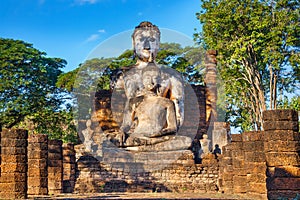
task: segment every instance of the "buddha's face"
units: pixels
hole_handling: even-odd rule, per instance
[[[159,84],[160,75],[158,71],[150,70],[149,70],[145,72],[144,71],[142,79],[144,87],[148,90],[150,91],[151,90],[158,86]]]
[[[137,30],[134,35],[133,40],[134,49],[137,57],[141,60],[147,62],[152,62],[155,60],[159,47],[159,33],[156,31],[150,28],[146,28],[138,30]]]

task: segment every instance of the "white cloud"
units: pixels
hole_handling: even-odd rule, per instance
[[[93,34],[88,38],[87,38],[85,42],[91,42],[96,40],[100,37],[99,36],[98,34]]]
[[[98,33],[105,33],[107,32],[103,29],[98,30]]]

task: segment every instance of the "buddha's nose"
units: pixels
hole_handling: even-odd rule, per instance
[[[150,50],[151,48],[150,43],[147,39],[144,44],[144,49],[146,50]]]

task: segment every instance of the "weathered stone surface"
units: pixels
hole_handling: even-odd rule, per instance
[[[28,193],[28,195],[47,195],[48,193],[48,188],[46,187],[41,187],[37,186],[39,187],[29,187],[27,191]]]
[[[10,155],[2,154],[1,157],[2,163],[19,163],[17,162],[26,163],[27,161],[27,156],[25,155]]]
[[[46,143],[47,145],[48,139],[48,135],[44,134],[30,134],[28,138],[28,142],[35,143]]]
[[[242,140],[242,135],[240,134],[231,134],[231,141],[234,142],[241,142]]]
[[[299,130],[299,126],[298,121],[265,121],[263,124],[263,126],[265,131],[274,130],[291,130],[296,131],[298,132]]]
[[[263,152],[245,152],[245,159],[246,161],[255,162],[264,162],[266,160],[265,155],[265,153]]]
[[[244,132],[241,134],[243,142],[244,141],[262,141],[264,134],[264,132],[260,131],[252,131],[250,132]]]
[[[46,168],[30,168],[28,171],[28,177],[47,177],[48,173],[48,169]]]
[[[268,195],[267,195],[269,200],[275,200],[288,198],[289,199],[295,199],[298,194],[300,194],[300,190],[298,189],[296,190],[270,190],[268,191]]]
[[[247,181],[250,183],[248,184],[253,183],[257,183],[264,184],[264,186],[266,186],[265,181],[266,181],[266,177],[265,173],[256,173],[258,174],[253,173],[251,174],[247,174]]]
[[[3,199],[27,199],[27,194],[23,192],[0,192],[0,198]]]
[[[28,161],[28,165],[29,171],[33,168],[47,168],[47,159],[43,158],[44,159],[29,159]]]
[[[299,166],[300,161],[300,157],[299,152],[268,152],[270,153],[266,153],[266,160],[267,166],[290,166],[288,165],[295,166]]]
[[[27,139],[28,137],[28,131],[20,129],[3,129],[1,135],[2,138],[7,138],[22,139]]]
[[[28,145],[28,151],[46,151],[48,150],[48,146],[47,142],[43,143],[35,143],[29,142]]]
[[[137,151],[169,151],[180,150],[184,150],[188,149],[191,145],[192,141],[191,138],[183,136],[170,136],[170,139],[164,142],[159,143],[151,145],[143,146],[132,147],[128,147],[127,149]]]
[[[251,152],[255,151],[259,151],[263,152],[264,150],[264,145],[263,141],[246,141],[248,142],[243,142],[243,150],[246,151]]]
[[[33,159],[43,159],[48,157],[48,153],[47,150],[41,150],[38,149],[34,150],[29,150],[28,153],[28,158]]]
[[[278,141],[276,140],[285,141],[300,141],[300,133],[295,131],[289,130],[275,130],[271,131],[264,131],[264,139],[266,142],[269,141]]]
[[[250,182],[248,188],[249,186],[248,190],[249,192],[261,194],[266,194],[267,192],[267,190],[265,180],[263,181],[265,182],[252,182],[252,181]]]
[[[48,184],[48,178],[46,177],[28,177],[28,184],[29,188],[32,187],[40,187],[47,188]]]
[[[16,173],[14,172],[26,173],[27,171],[27,167],[26,163],[7,163],[3,164],[3,162],[1,166],[1,171],[7,173]]]
[[[268,177],[274,178],[275,177],[295,177],[300,178],[300,167],[298,166],[278,166],[276,167],[268,167],[267,169],[267,173]]]
[[[2,138],[1,141],[1,146],[4,147],[27,147],[27,139],[23,139],[7,138]]]
[[[12,147],[1,147],[1,154],[8,155],[26,155],[27,151],[27,149],[23,147],[16,147],[10,146]]]
[[[26,195],[27,187],[26,182],[24,185],[24,182],[16,182],[4,183],[0,182],[1,193],[3,191],[5,191],[7,193],[14,193],[18,192],[23,193],[24,197]]]
[[[298,115],[297,111],[293,110],[265,110],[263,114],[263,120],[266,121],[298,121]]]
[[[264,143],[264,148],[266,152],[300,152],[300,140],[298,141],[284,141],[278,140],[276,141],[269,141]]]
[[[51,150],[52,148],[51,149],[52,145],[55,149],[55,147],[59,147],[59,150],[61,148],[63,143],[62,144],[62,140],[48,140],[48,147],[49,145]]]
[[[26,182],[27,178],[26,180],[26,174],[24,173],[15,172],[13,173],[1,173],[0,182],[3,183],[7,183],[22,182]]]
[[[300,178],[288,177],[278,177],[274,178],[267,178],[267,186],[268,190],[298,190],[300,187]]]

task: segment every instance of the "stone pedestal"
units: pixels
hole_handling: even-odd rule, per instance
[[[60,140],[49,140],[48,143],[48,193],[51,194],[58,194],[62,193],[63,173],[63,169],[62,150],[62,141]]]
[[[47,195],[48,193],[48,172],[47,167],[48,153],[48,135],[40,134],[32,134],[29,136],[28,143],[28,195]]]
[[[3,129],[1,135],[1,166],[0,189],[0,199],[27,199],[27,141],[28,135],[27,131],[23,130],[11,129]]]

